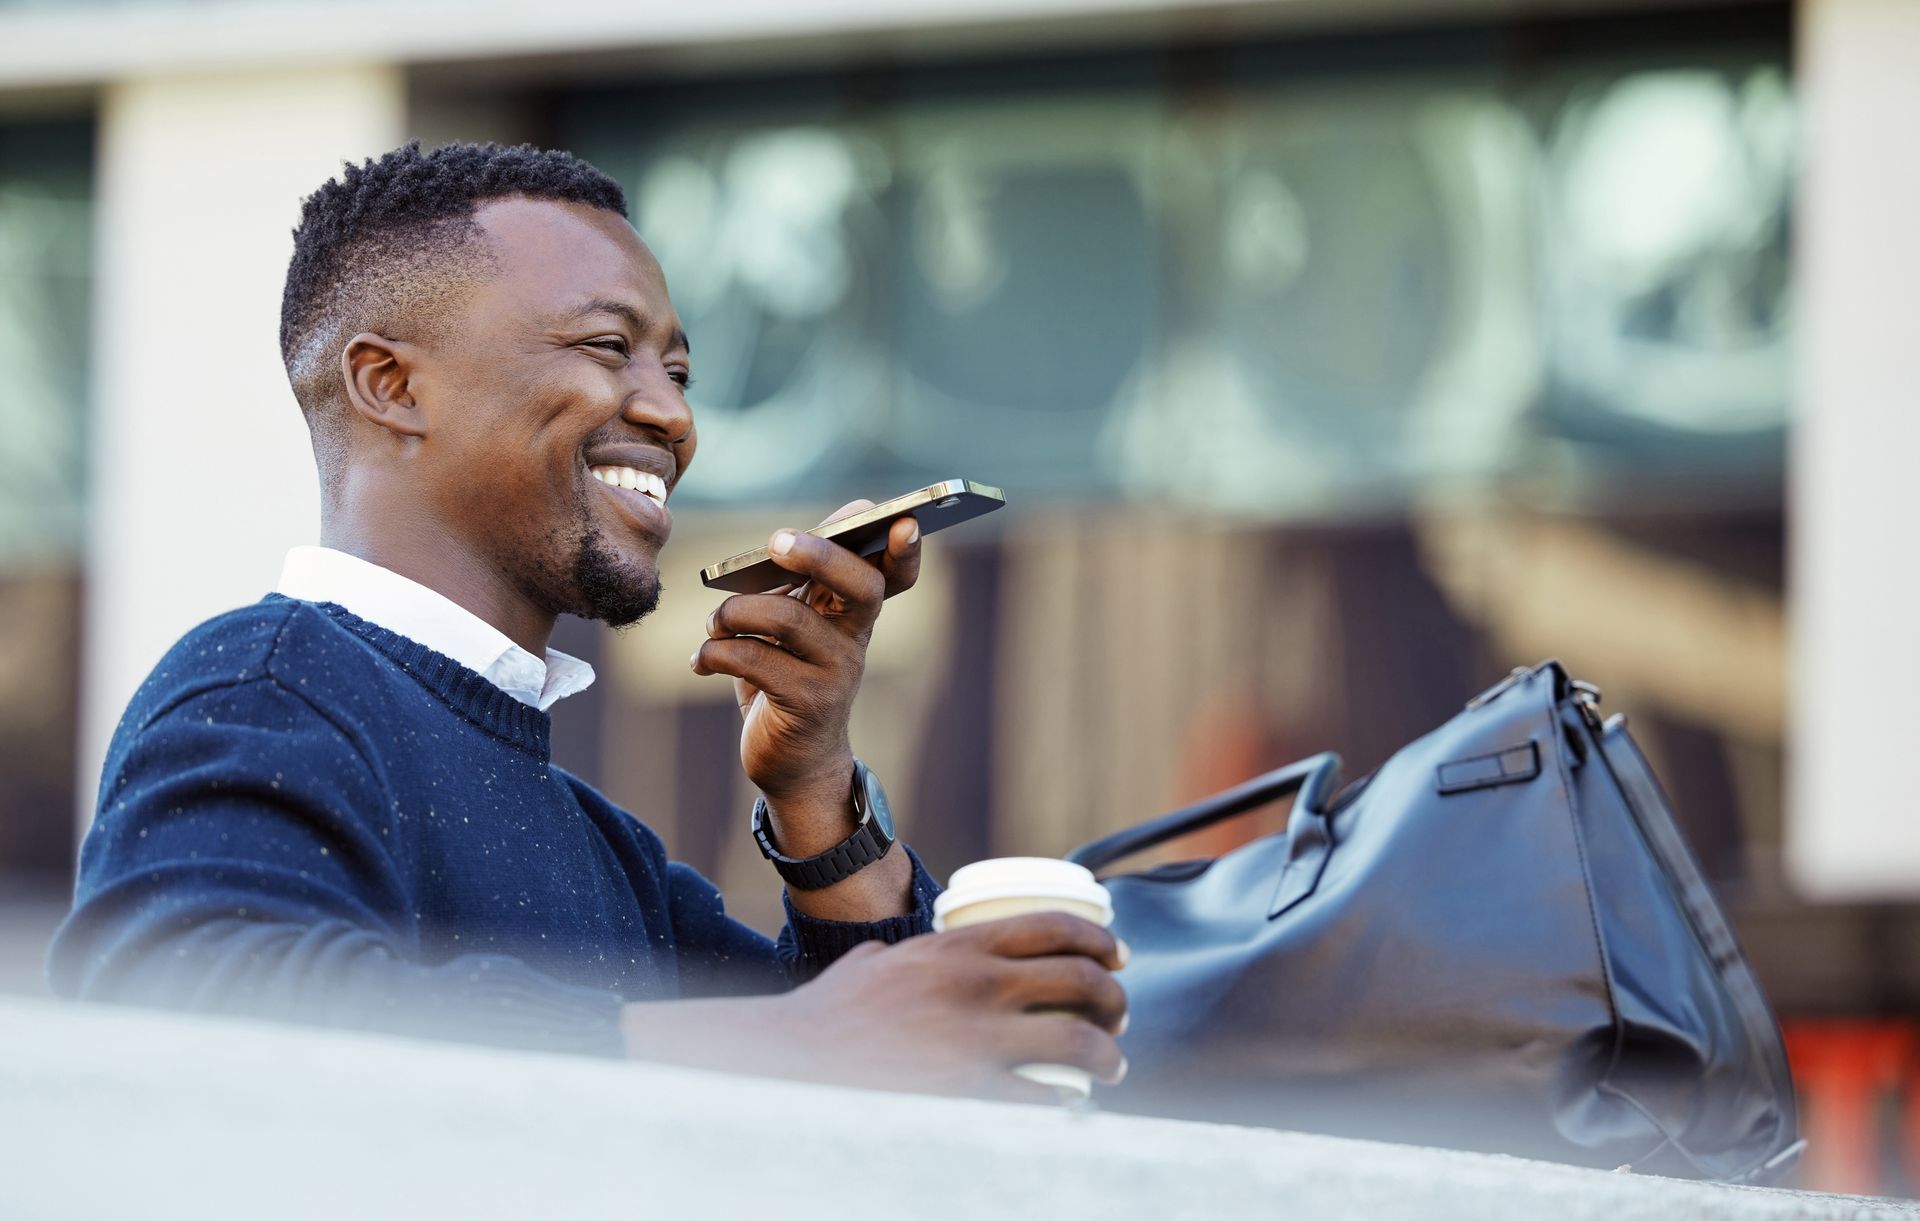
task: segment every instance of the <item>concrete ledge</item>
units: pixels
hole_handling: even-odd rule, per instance
[[[9,1218],[336,1218],[668,1216],[889,1217],[1305,1218],[1664,1221],[1676,1218],[1850,1218],[1920,1215],[1920,1209],[1852,1198],[1704,1185],[1472,1155],[1268,1131],[814,1087],[649,1066],[479,1049],[89,1006],[0,1002],[0,1213]]]

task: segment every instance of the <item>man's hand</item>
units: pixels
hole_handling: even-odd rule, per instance
[[[747,776],[777,809],[814,800],[843,811],[851,796],[852,758],[847,725],[862,676],[867,646],[883,600],[914,585],[920,561],[919,525],[909,516],[894,522],[878,565],[836,544],[801,531],[784,529],[774,534],[769,546],[775,563],[796,575],[795,585],[778,592],[735,595],[725,600],[708,620],[708,636],[690,660],[695,673],[731,675],[744,721],[740,759]],[[784,854],[802,857],[834,846],[851,828],[837,824],[831,838],[815,847],[781,842]],[[873,506],[861,499],[836,510],[829,522]]]
[[[866,943],[851,951],[811,983],[780,997],[628,1005],[625,1026],[630,1054],[640,1058],[871,1088],[1043,1102],[1059,1100],[1053,1089],[1015,1076],[1009,1070],[1023,1063],[1078,1065],[1103,1082],[1117,1083],[1126,1068],[1115,1037],[1125,1028],[1126,996],[1111,973],[1123,966],[1122,951],[1109,931],[1064,913],[1038,913],[911,939],[894,946]]]

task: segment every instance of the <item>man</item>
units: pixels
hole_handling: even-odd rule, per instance
[[[1106,931],[1072,918],[1033,916],[926,938],[935,883],[890,832],[880,785],[851,755],[847,721],[882,598],[912,585],[920,561],[916,526],[896,522],[878,566],[804,532],[780,530],[769,545],[799,590],[726,599],[690,659],[696,673],[732,677],[744,716],[740,762],[765,799],[754,810],[757,842],[787,880],[788,926],[776,943],[727,918],[718,891],[691,869],[667,861],[658,837],[548,759],[549,706],[592,681],[588,666],[546,647],[556,616],[569,612],[624,627],[654,608],[669,496],[694,456],[690,354],[659,267],[629,224],[620,186],[567,154],[460,144],[423,154],[416,143],[347,171],[306,200],[282,301],[282,354],[311,433],[323,491],[322,547],[294,550],[275,594],[202,624],[171,649],[131,702],[110,749],[72,911],[49,952],[51,984],[71,996],[614,1054],[894,1088],[1045,1098],[1007,1069],[1023,1062],[1076,1063],[1111,1081],[1124,1069],[1113,1037],[1123,1020],[1119,949]]]

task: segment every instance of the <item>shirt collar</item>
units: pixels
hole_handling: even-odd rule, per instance
[[[342,551],[320,546],[298,546],[289,551],[275,592],[304,601],[336,603],[357,616],[424,645],[473,670],[517,700],[546,712],[559,700],[585,689],[595,680],[594,670],[585,661],[549,648],[543,660],[518,645],[492,625],[441,594],[388,569]]]

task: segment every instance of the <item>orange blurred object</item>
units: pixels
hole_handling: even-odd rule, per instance
[[[1799,1186],[1819,1190],[1871,1195],[1900,1194],[1909,1189],[1920,1169],[1920,1026],[1905,1020],[1831,1018],[1791,1020],[1783,1023],[1786,1045],[1801,1103],[1801,1130],[1808,1143],[1799,1174]],[[1897,1150],[1898,1163],[1890,1163],[1888,1151]]]

